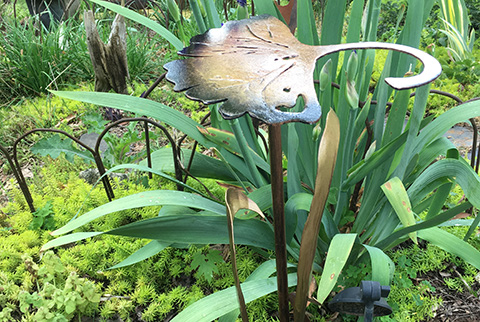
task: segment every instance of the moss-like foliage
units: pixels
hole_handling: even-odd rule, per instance
[[[232,286],[234,281],[227,253],[221,245],[214,250],[207,246],[192,246],[186,249],[167,248],[155,256],[131,266],[109,270],[150,241],[107,235],[96,237],[45,253],[39,253],[41,246],[53,238],[43,226],[32,229],[31,223],[33,218],[21,192],[12,180],[8,204],[1,209],[0,250],[0,302],[0,321],[18,320],[22,316],[38,320],[58,319],[59,321],[68,320],[75,316],[99,316],[105,319],[132,319],[139,311],[144,321],[160,321],[172,316],[190,304],[213,292]],[[54,160],[45,157],[43,166],[33,170],[36,174],[29,185],[36,207],[41,208],[49,204],[56,228],[63,226],[76,215],[80,215],[109,201],[101,185],[94,188],[78,177],[79,170],[86,168],[86,164],[78,160],[73,164],[62,158]],[[114,213],[98,219],[78,230],[105,231],[134,221],[155,217],[161,207],[148,207]],[[130,174],[129,180],[113,182],[116,198],[160,186],[166,189],[174,189],[176,185],[154,177],[145,186],[136,174]],[[238,272],[243,282],[264,259],[245,247],[238,247]],[[249,314],[253,320],[269,320],[276,308],[276,294],[258,300],[249,305]],[[195,256],[206,256],[211,252],[220,255],[210,278],[206,278],[192,262]],[[223,198],[224,190],[213,181],[206,184],[218,198]],[[87,297],[94,300],[85,301]]]

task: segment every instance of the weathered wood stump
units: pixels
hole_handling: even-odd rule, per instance
[[[95,76],[95,91],[106,92],[112,90],[118,93],[127,94],[127,83],[126,81],[129,76],[126,52],[126,28],[124,18],[118,14],[112,23],[112,28],[107,45],[102,41],[96,27],[93,13],[91,10],[84,13],[84,20],[87,38],[87,43],[91,60],[94,68]]]
[[[84,17],[84,21],[87,38],[87,43],[91,60],[94,68],[95,78],[95,91],[100,92],[108,92],[112,90],[117,93],[123,94],[127,94],[127,80],[129,76],[126,52],[126,28],[123,16],[117,15],[113,21],[112,28],[107,44],[104,43],[100,37],[96,27],[93,12],[90,10],[85,12]],[[106,118],[112,120],[117,120],[121,118],[120,111],[106,107]]]

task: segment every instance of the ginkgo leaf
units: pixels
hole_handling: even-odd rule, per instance
[[[426,84],[440,75],[442,67],[433,57],[417,49],[396,44],[369,42],[322,46],[311,46],[300,43],[290,32],[289,28],[278,19],[268,15],[263,15],[248,19],[227,22],[220,28],[212,29],[203,34],[192,37],[190,46],[178,53],[189,58],[168,63],[164,66],[167,71],[166,78],[175,84],[174,90],[181,91],[186,90],[186,94],[190,99],[200,100],[206,104],[223,102],[220,111],[225,118],[236,118],[246,113],[267,123],[274,124],[298,121],[309,123],[317,122],[321,115],[321,110],[314,87],[313,74],[316,60],[328,54],[348,49],[390,49],[410,54],[420,60],[426,66],[421,74],[408,78],[387,78],[386,82],[396,89],[411,88]],[[282,112],[279,107],[294,107],[300,95],[303,99],[306,107],[300,112]]]
[[[320,108],[313,85],[313,72],[315,65],[315,50],[308,55],[300,52],[307,46],[300,43],[290,32],[287,26],[274,17],[263,15],[249,19],[225,23],[222,28],[212,29],[206,33],[192,38],[191,45],[183,50],[179,54],[196,58],[174,61],[164,65],[168,72],[166,78],[176,83],[175,90],[187,90],[186,95],[193,99],[199,99],[208,104],[225,101],[220,110],[225,118],[235,118],[248,112],[253,116],[271,123],[279,123],[295,120],[294,114],[299,121],[314,122],[320,118]],[[303,113],[283,113],[275,108],[279,106],[293,107],[299,95],[303,96],[306,106]]]

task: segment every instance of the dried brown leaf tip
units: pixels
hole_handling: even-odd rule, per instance
[[[225,118],[235,118],[247,113],[269,124],[297,121],[312,123],[317,121],[321,115],[321,109],[316,96],[313,80],[313,72],[317,55],[315,47],[302,44],[291,34],[287,26],[272,16],[264,15],[249,19],[228,22],[218,29],[212,29],[204,34],[193,37],[190,45],[179,53],[190,58],[169,62],[165,67],[168,71],[166,78],[174,83],[176,92],[186,90],[186,94],[189,98],[202,101],[206,104],[224,102],[219,110]],[[293,107],[296,103],[298,96],[302,96],[306,105],[302,112],[281,112],[278,107]]]

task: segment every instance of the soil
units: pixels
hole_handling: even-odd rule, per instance
[[[440,272],[431,272],[420,278],[420,279],[429,281],[434,288],[435,286],[435,295],[441,297],[444,303],[435,310],[435,317],[429,321],[433,321],[450,322],[450,321],[461,322],[480,321],[480,298],[475,296],[468,291],[465,291],[461,293],[457,292],[452,292],[452,290],[446,287]],[[474,292],[479,290],[471,290]]]
[[[478,293],[480,286],[478,282],[471,286],[471,289],[460,292],[453,291],[447,287],[443,281],[445,277],[445,273],[439,272],[430,272],[422,276],[418,276],[418,280],[427,280],[435,289],[434,295],[442,298],[444,303],[435,309],[435,317],[428,321],[454,322],[461,322],[480,321],[480,298],[478,297]],[[452,269],[460,276],[455,267]]]

